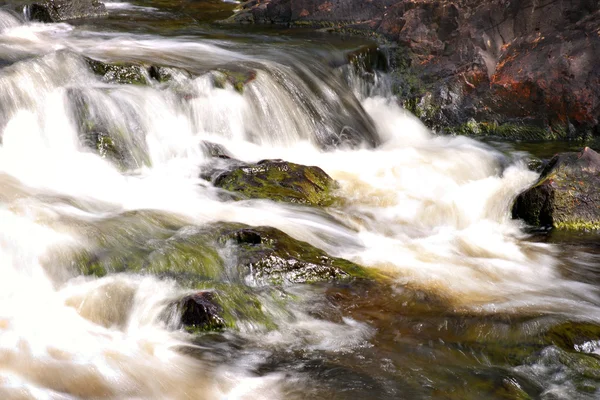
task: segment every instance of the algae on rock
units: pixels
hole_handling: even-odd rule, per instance
[[[328,206],[333,204],[335,199],[332,193],[336,185],[334,180],[318,167],[301,165],[279,160],[264,160],[254,164],[245,164],[220,173],[212,179],[215,186],[233,192],[237,192],[248,198],[269,199],[275,201],[296,203],[317,206]]]

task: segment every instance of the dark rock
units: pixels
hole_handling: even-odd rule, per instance
[[[103,2],[96,0],[44,0],[27,6],[27,14],[31,20],[49,23],[75,19],[103,17],[109,15]]]
[[[334,180],[318,167],[301,165],[279,160],[262,160],[255,164],[233,165],[229,170],[218,172],[212,176],[213,184],[217,187],[233,192],[239,193],[247,198],[256,198],[318,206],[329,206],[335,201],[332,193],[336,185]]]
[[[190,295],[189,295],[177,302],[176,306],[180,313],[180,321],[182,326],[187,330],[193,332],[223,330],[226,326],[225,321],[222,316],[223,310],[217,302],[213,293],[209,291],[201,291]]]
[[[95,74],[101,76],[103,81],[113,83],[146,85],[150,76],[146,68],[140,65],[128,64],[112,64],[86,58],[87,63]],[[156,67],[155,76],[158,76],[158,68]]]
[[[599,132],[600,101],[600,66],[595,61],[600,50],[600,2],[593,0],[552,1],[522,0],[424,0],[420,1],[404,0],[339,1],[321,0],[257,0],[244,3],[230,22],[279,23],[294,26],[312,25],[329,27],[344,33],[372,35],[376,34],[386,41],[391,66],[396,72],[396,92],[403,100],[406,106],[432,128],[453,134],[489,135],[515,139],[548,139],[588,137]]]
[[[522,193],[516,198],[512,211],[513,218],[520,218],[532,226],[553,227],[563,229],[600,229],[600,166],[600,155],[587,147],[580,153],[562,153],[555,156],[543,170],[539,179],[533,186]]]

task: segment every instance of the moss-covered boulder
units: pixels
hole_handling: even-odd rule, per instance
[[[172,221],[159,214],[155,216],[150,212],[143,213],[126,213],[98,224],[84,227],[85,234],[97,244],[70,258],[76,272],[88,275],[103,276],[110,273],[129,272],[150,274],[175,279],[185,286],[197,288],[208,288],[197,286],[205,282],[229,282],[250,283],[254,286],[306,283],[374,277],[369,272],[350,261],[330,256],[325,252],[307,243],[295,239],[273,227],[255,227],[234,223],[217,223],[203,227],[186,226],[179,228],[176,220]],[[133,223],[127,224],[128,219],[134,218]],[[135,215],[139,216],[139,222],[135,221]]]
[[[133,84],[144,85],[148,84],[149,73],[143,66],[133,64],[111,63],[107,63],[88,58],[85,59],[87,63],[94,74],[101,76],[103,81],[107,82],[125,84]]]
[[[334,202],[335,198],[332,193],[336,186],[335,181],[320,168],[315,166],[306,166],[280,160],[263,160],[253,164],[233,164],[230,169],[213,174],[211,180],[215,186],[229,191],[238,193],[247,198],[269,199],[274,201],[295,203],[316,206],[329,206]]]
[[[305,242],[299,241],[279,230],[271,227],[250,227],[239,224],[224,224],[216,229],[218,241],[230,247],[236,262],[238,270],[247,283],[257,286],[272,284],[288,284],[309,283],[358,278],[368,278],[372,277],[365,269],[347,260],[330,256],[325,252]]]
[[[541,227],[552,227],[562,229],[600,229],[600,155],[591,149],[586,147],[581,153],[570,152],[556,155],[543,170],[539,179],[533,186],[522,193],[516,198],[512,210],[512,218],[519,218],[531,225]]]

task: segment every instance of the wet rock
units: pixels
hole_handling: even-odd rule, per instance
[[[542,227],[552,227],[562,229],[600,229],[600,162],[600,155],[591,149],[586,147],[581,153],[562,153],[554,156],[542,172],[540,178],[533,186],[522,193],[517,197],[512,209],[512,218],[519,218],[531,225]]]
[[[84,57],[84,59],[93,73],[101,77],[104,82],[110,83],[143,85],[149,85],[153,83],[166,83],[181,77],[186,78],[190,78],[191,74],[183,69],[171,67],[151,65],[150,66],[142,64],[129,62],[106,62]]]
[[[251,227],[241,224],[219,223],[203,227],[190,226],[178,228],[158,215],[148,212],[146,217],[126,223],[134,217],[129,213],[85,227],[84,232],[92,242],[96,241],[97,245],[84,251],[78,251],[71,259],[75,270],[86,275],[104,276],[109,273],[129,272],[150,274],[179,281],[183,285],[195,287],[203,282],[250,282],[255,285],[307,283],[358,278],[373,278],[374,276],[359,266],[346,260],[331,256],[309,244],[295,239],[277,229],[269,227]]]
[[[43,0],[27,6],[27,14],[31,20],[50,23],[76,19],[101,17],[109,15],[103,2],[96,0]]]
[[[596,342],[600,339],[600,326],[592,323],[584,322],[566,322],[552,327],[546,332],[545,337],[546,341],[555,345],[566,351],[577,351],[584,350],[585,344],[593,341]]]
[[[223,88],[229,83],[238,93],[243,94],[245,86],[256,79],[257,73],[255,70],[246,68],[240,66],[236,69],[230,68],[219,68],[212,72],[213,82],[214,86],[218,88]]]
[[[227,160],[232,158],[231,154],[224,146],[220,144],[207,141],[201,141],[201,147],[204,153],[207,157],[216,158],[226,159]]]
[[[212,176],[212,181],[215,186],[229,191],[238,193],[247,198],[269,199],[275,201],[287,202],[317,206],[329,206],[335,201],[332,193],[336,185],[334,180],[318,167],[301,165],[279,160],[263,160],[253,164],[234,165],[228,170],[219,172]]]
[[[123,171],[134,169],[150,165],[147,147],[144,136],[140,129],[140,124],[138,120],[136,111],[128,104],[122,104],[120,111],[123,115],[120,121],[104,111],[103,103],[96,101],[106,96],[98,96],[103,89],[82,89],[70,88],[68,92],[68,98],[70,102],[74,120],[77,124],[80,142],[86,147],[112,162],[118,168]]]
[[[476,1],[422,0],[384,0],[335,2],[327,0],[269,0],[245,2],[230,22],[273,23],[324,26],[349,34],[378,35],[389,56],[395,79],[395,90],[407,107],[435,130],[445,133],[496,136],[512,139],[535,139],[583,138],[599,133],[600,97],[600,68],[594,60],[600,49],[600,2],[589,0],[577,0],[566,2],[540,2],[536,0],[494,0]]]
[[[180,314],[180,321],[182,326],[187,330],[191,332],[206,331],[216,331],[224,329],[226,325],[225,321],[222,316],[223,310],[216,300],[213,292],[207,291],[201,291],[187,296],[177,302],[176,306]]]
[[[296,240],[281,231],[271,227],[249,227],[237,224],[224,224],[217,228],[218,241],[231,247],[237,261],[238,268],[247,281],[254,285],[310,283],[337,280],[346,280],[356,278],[368,278],[372,276],[361,267],[347,260],[330,256],[323,251],[305,242]]]
[[[112,64],[86,58],[87,63],[95,74],[101,76],[103,81],[113,83],[147,85],[149,74],[145,67],[139,65],[129,64]]]

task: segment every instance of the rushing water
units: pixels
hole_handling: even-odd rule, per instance
[[[242,399],[311,398],[520,398],[524,395],[547,398],[594,398],[600,381],[597,342],[586,337],[568,349],[547,339],[553,328],[570,321],[593,330],[600,322],[600,299],[596,284],[598,259],[593,236],[546,239],[547,235],[529,237],[508,214],[513,197],[538,177],[527,168],[526,157],[504,144],[495,148],[464,137],[436,137],[394,101],[384,74],[361,74],[343,65],[344,53],[355,50],[358,42],[321,35],[208,29],[200,15],[210,12],[206,20],[224,17],[232,8],[214,0],[175,8],[168,2],[108,2],[109,19],[75,24],[35,24],[8,10],[0,12],[0,398],[49,399],[102,398]],[[222,221],[272,226],[328,252],[390,275],[391,283],[328,284],[287,287],[277,292],[289,301],[275,301],[272,294],[254,287],[262,308],[275,323],[266,325],[251,319],[226,332],[194,336],[176,328],[164,316],[167,305],[190,291],[176,282],[147,275],[111,274],[101,278],[77,276],[68,260],[74,249],[92,249],[101,241],[108,251],[143,236],[147,240],[164,234],[153,215],[159,214],[179,229]],[[318,165],[339,182],[343,204],[322,210],[261,200],[231,201],[199,176],[211,162],[202,150],[203,140],[221,144],[237,159],[247,161],[277,158],[308,165]],[[168,82],[134,86],[105,82],[88,68],[83,56],[109,61],[161,64],[186,69]],[[118,166],[86,146],[77,117],[83,107],[92,119],[118,133],[129,162]],[[215,86],[215,75],[224,68],[253,73],[242,94],[231,85]]]

